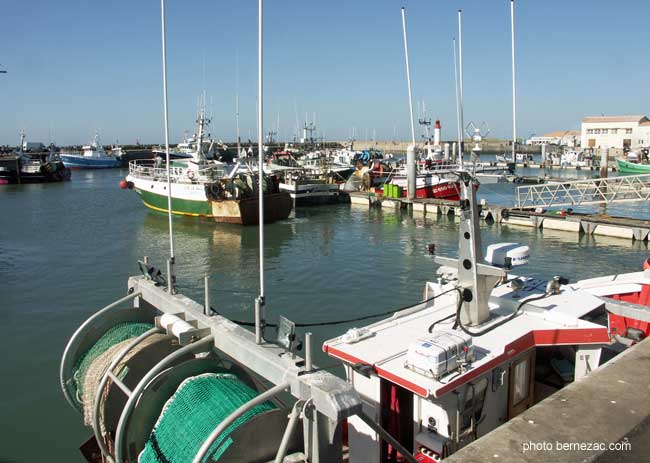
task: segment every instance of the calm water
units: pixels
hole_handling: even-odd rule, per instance
[[[145,210],[135,192],[118,190],[117,184],[126,172],[114,171],[74,172],[71,183],[0,188],[0,305],[3,320],[0,326],[0,351],[3,357],[0,374],[0,462],[81,461],[77,448],[90,434],[64,400],[57,381],[60,356],[71,333],[93,312],[125,294],[127,277],[136,273],[136,260],[147,254],[155,264],[162,265],[167,251],[167,216]],[[424,251],[427,243],[436,243],[439,254],[453,255],[457,246],[457,229],[452,219],[416,217],[346,205],[299,210],[293,219],[267,226],[267,297],[270,316],[282,313],[296,321],[319,321],[375,313],[419,301],[424,283],[434,275],[434,264]],[[220,225],[209,221],[179,218],[175,220],[179,282],[182,291],[201,299],[203,275],[211,275],[213,305],[228,316],[251,319],[253,299],[257,290],[257,228]],[[484,244],[502,241],[517,241],[531,246],[531,260],[524,272],[545,278],[560,274],[576,279],[614,272],[636,271],[649,253],[646,244],[610,238],[482,225]],[[482,186],[480,193],[494,203],[511,203],[513,185]],[[341,326],[314,332],[317,343],[348,328]],[[647,206],[626,207],[625,211],[648,216]],[[319,363],[324,366],[333,363],[320,354]]]

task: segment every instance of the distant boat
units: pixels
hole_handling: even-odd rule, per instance
[[[32,183],[44,183],[66,181],[70,179],[71,173],[69,169],[65,167],[58,155],[53,144],[49,148],[49,154],[45,153],[28,154],[24,152],[24,148],[30,145],[25,140],[25,132],[21,130],[21,143],[18,152],[8,155],[0,156],[0,185]]]
[[[618,170],[623,173],[649,174],[650,174],[650,164],[644,164],[631,162],[624,160],[618,157],[616,160]]]
[[[73,152],[65,153],[61,152],[60,157],[66,167],[76,169],[88,169],[111,168],[120,167],[121,163],[120,159],[116,157],[111,153],[106,153],[100,142],[98,132],[96,132],[93,140],[90,145],[83,146],[83,153],[77,153]]]

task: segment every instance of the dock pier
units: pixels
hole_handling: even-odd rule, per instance
[[[545,229],[570,233],[605,236],[631,240],[647,241],[650,234],[650,220],[621,217],[613,217],[596,214],[571,213],[567,214],[537,212],[533,209],[517,209],[513,207],[489,204],[483,200],[479,206],[481,218],[489,223],[496,223],[502,226],[526,227],[533,229]],[[450,201],[435,199],[385,198],[379,195],[357,192],[352,192],[350,196],[350,203],[354,205],[396,210],[402,210],[427,216],[460,216],[460,207],[458,201]]]

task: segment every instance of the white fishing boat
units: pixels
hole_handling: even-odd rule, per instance
[[[562,154],[560,158],[560,165],[565,168],[570,167],[577,168],[588,167],[589,163],[582,151],[573,150],[569,150]]]
[[[203,150],[198,147],[188,159],[176,159],[170,162],[170,174],[168,183],[167,168],[162,158],[158,157],[154,160],[138,160],[129,162],[129,174],[121,184],[122,188],[135,190],[146,207],[156,211],[168,212],[168,186],[171,192],[171,212],[178,215],[213,218],[217,222],[233,223],[246,225],[258,223],[257,212],[259,204],[256,195],[255,182],[256,172],[245,164],[226,164],[222,162],[207,159]],[[269,222],[286,219],[293,207],[289,195],[279,190],[279,180],[274,176],[265,176],[265,203],[268,203],[265,212],[265,220]],[[209,121],[205,114],[205,105],[199,108],[197,137],[195,146],[200,147],[204,146],[202,139]]]

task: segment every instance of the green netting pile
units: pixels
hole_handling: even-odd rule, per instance
[[[242,405],[255,397],[258,394],[231,374],[207,373],[186,379],[178,388],[176,392],[166,403],[143,450],[137,460],[141,463],[191,463],[203,443],[215,428],[234,411]],[[232,432],[255,416],[275,408],[271,402],[265,402],[243,414],[218,437],[211,448],[206,461],[217,462],[233,441],[230,436]]]
[[[86,374],[95,359],[115,345],[132,338],[139,336],[152,328],[153,324],[136,322],[125,322],[114,326],[101,336],[95,344],[80,356],[75,365],[73,371],[73,384],[71,385],[73,394],[82,405],[83,403],[83,391]]]

